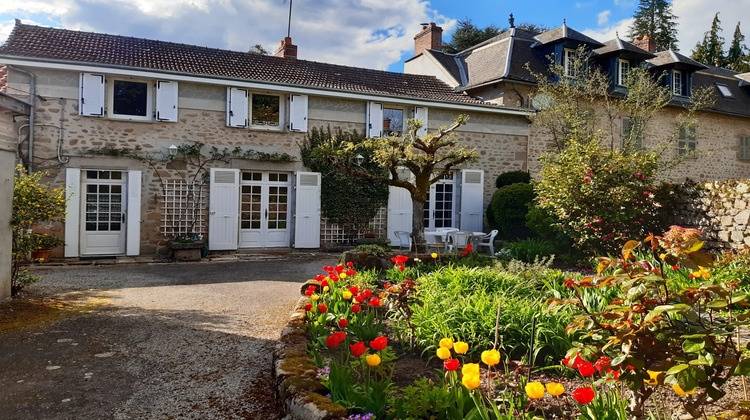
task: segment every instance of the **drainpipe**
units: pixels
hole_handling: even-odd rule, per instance
[[[32,173],[33,159],[34,126],[35,112],[36,86],[36,79],[35,74],[28,71],[17,68],[13,66],[8,66],[9,68],[22,73],[28,74],[30,78],[29,84],[30,82],[29,104],[31,105],[30,110],[28,128],[29,126],[29,136],[27,158],[27,169],[28,173]]]

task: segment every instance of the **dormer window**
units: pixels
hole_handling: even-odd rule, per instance
[[[678,70],[674,70],[672,80],[672,90],[674,95],[683,96],[683,75],[682,71]]]
[[[620,86],[625,86],[627,82],[627,78],[630,71],[630,63],[628,60],[620,59],[618,61],[618,77],[617,84]]]
[[[715,84],[715,85],[720,95],[724,98],[734,98],[734,96],[730,90],[727,85],[718,83]]]
[[[573,78],[577,77],[577,71],[575,63],[576,57],[576,50],[572,49],[568,49],[564,49],[563,60],[564,73],[566,77]]]

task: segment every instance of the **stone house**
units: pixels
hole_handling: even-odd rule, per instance
[[[488,40],[456,54],[450,54],[440,51],[442,29],[433,24],[425,25],[415,39],[415,56],[405,62],[405,73],[435,76],[459,92],[488,103],[538,110],[546,99],[535,94],[536,80],[531,73],[546,74],[552,56],[565,72],[576,71],[570,64],[578,46],[583,46],[590,52],[590,62],[599,66],[610,77],[612,92],[625,92],[624,80],[631,68],[645,67],[656,75],[663,75],[662,82],[673,92],[673,103],[653,119],[641,140],[644,147],[672,143],[672,148],[666,152],[674,155],[694,150],[696,158],[685,159],[680,165],[664,176],[676,181],[683,181],[687,178],[697,181],[708,181],[750,177],[750,83],[747,76],[726,69],[704,65],[674,51],[655,51],[655,42],[646,35],[630,43],[618,38],[605,42],[599,42],[569,27],[564,23],[561,27],[539,34],[515,28],[511,17],[510,29]],[[716,101],[713,108],[699,113],[697,127],[693,130],[680,130],[675,121],[676,116],[694,88],[709,87],[715,92]],[[527,146],[527,167],[534,174],[540,169],[537,157],[551,147],[549,136],[532,123]],[[617,136],[621,139],[629,126],[629,116],[621,114],[615,123],[616,136],[611,147],[620,147]]]
[[[457,132],[463,142],[478,149],[481,159],[434,185],[425,219],[427,227],[453,226],[472,231],[482,230],[484,208],[494,189],[494,179],[501,172],[527,169],[528,109],[485,102],[452,88],[438,77],[371,70],[296,59],[296,48],[289,37],[283,40],[274,57],[122,36],[30,26],[17,21],[10,37],[0,49],[0,64],[7,67],[6,93],[23,99],[32,88],[36,91],[29,117],[14,117],[12,133],[20,133],[20,159],[35,170],[51,170],[54,185],[65,185],[71,194],[66,222],[58,229],[65,239],[64,257],[86,257],[154,254],[176,235],[206,235],[211,250],[235,250],[239,248],[313,248],[342,239],[340,232],[320,218],[320,174],[310,172],[299,161],[299,146],[313,127],[329,127],[364,132],[369,136],[381,136],[385,131],[400,132],[407,117],[424,120],[428,131],[449,123],[459,114],[468,114],[471,120]],[[192,142],[255,153],[256,158],[213,162],[208,168],[209,180],[184,175],[191,168],[183,162],[159,159]],[[403,190],[392,189],[387,207],[373,223],[376,230],[394,240],[393,231],[411,230],[411,204]],[[126,149],[152,158],[139,161],[122,155]],[[287,154],[292,160],[267,158]]]

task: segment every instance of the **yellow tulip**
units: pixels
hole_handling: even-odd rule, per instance
[[[437,253],[433,253],[432,252],[431,257],[434,259],[438,258],[438,254]]]
[[[549,394],[553,396],[557,396],[562,395],[565,391],[563,384],[554,382],[549,382],[551,383],[546,384],[546,389]]]
[[[468,350],[468,344],[464,342],[459,341],[454,343],[454,349],[457,354],[465,354]]]
[[[462,382],[465,387],[470,390],[471,390],[475,389],[479,387],[481,382],[480,375],[478,374],[470,374],[466,375],[465,373],[462,378]]]
[[[342,272],[339,276],[340,279],[345,279],[347,277],[346,273],[344,273]]]
[[[478,375],[480,374],[480,368],[478,363],[467,363],[463,365],[462,369],[462,373],[464,376],[469,375],[475,374]]]
[[[694,393],[695,389],[689,390],[690,391],[685,391],[677,384],[676,384],[672,386],[673,390],[680,396],[691,395]]]
[[[347,290],[342,292],[342,298],[346,300],[348,300],[352,298],[352,293]]]
[[[325,286],[323,289],[324,292],[328,292],[330,290],[329,286]]]
[[[663,378],[663,372],[659,372],[647,370],[648,375],[649,373],[649,378],[648,380],[644,379],[644,383],[648,384],[649,385],[658,385],[662,382]]]
[[[451,357],[451,353],[449,349],[443,347],[439,347],[436,352],[437,357],[443,360],[449,359]]]
[[[450,338],[444,338],[440,340],[439,345],[440,347],[448,349],[452,349],[453,347],[453,340]]]
[[[500,362],[500,353],[496,350],[487,350],[482,352],[481,357],[481,361],[489,366],[494,366]]]
[[[312,294],[311,299],[314,301],[318,300],[321,297],[318,295],[313,295]]]
[[[381,362],[381,360],[380,356],[376,354],[371,354],[373,355],[367,355],[366,357],[366,361],[368,365],[374,367],[374,366],[378,366]]]
[[[535,399],[542,398],[545,392],[545,387],[539,382],[531,382],[526,384],[525,389],[526,393],[531,399]]]

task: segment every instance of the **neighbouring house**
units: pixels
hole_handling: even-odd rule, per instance
[[[463,142],[478,149],[481,159],[456,171],[453,176],[434,184],[424,222],[429,227],[453,226],[472,231],[482,230],[484,209],[494,189],[494,178],[503,171],[528,169],[529,108],[495,105],[455,89],[433,75],[404,74],[300,60],[296,58],[297,47],[285,37],[274,57],[130,37],[32,26],[18,22],[0,52],[0,65],[7,66],[7,94],[22,98],[35,89],[30,115],[35,127],[29,130],[29,117],[16,117],[9,132],[19,136],[20,159],[29,167],[51,171],[54,185],[65,185],[71,194],[64,226],[64,257],[85,257],[154,254],[175,236],[206,235],[210,250],[283,247],[311,248],[342,240],[342,232],[320,218],[320,174],[310,172],[299,162],[299,147],[312,127],[329,127],[364,132],[369,136],[381,136],[386,131],[400,133],[407,118],[422,119],[428,131],[449,123],[459,114],[469,114],[469,123],[456,131]],[[208,169],[209,179],[185,177],[186,162],[163,160],[171,151],[195,141],[213,147],[254,151],[256,158],[213,162]],[[411,202],[404,190],[392,189],[387,207],[373,223],[378,234],[395,239],[394,231],[411,230]],[[122,155],[135,151],[150,159],[138,160]],[[267,157],[285,154],[292,156],[291,162]]]
[[[11,220],[14,189],[14,173],[16,160],[17,142],[13,120],[16,116],[28,116],[30,111],[29,103],[0,91],[0,197],[7,197],[0,201],[0,268],[0,300],[9,297],[11,293],[11,269],[12,237]],[[0,86],[7,75],[4,70],[0,70]]]
[[[704,65],[674,51],[655,51],[655,42],[646,35],[630,43],[618,38],[602,43],[574,30],[563,23],[561,27],[539,34],[516,28],[511,18],[510,29],[488,40],[456,54],[450,54],[440,51],[442,29],[433,25],[424,25],[415,45],[415,56],[405,62],[405,73],[429,75],[436,77],[460,92],[488,103],[534,109],[543,106],[546,99],[535,94],[536,80],[531,73],[545,74],[552,58],[568,73],[576,70],[569,64],[578,47],[583,46],[590,52],[590,62],[599,66],[610,76],[612,92],[625,92],[624,81],[631,68],[646,67],[656,76],[663,76],[662,81],[673,92],[673,103],[653,119],[642,140],[642,146],[653,146],[672,141],[674,146],[667,152],[674,155],[695,150],[695,158],[685,159],[680,165],[665,176],[679,182],[688,178],[698,181],[750,178],[750,76],[725,69]],[[698,126],[691,130],[680,130],[675,121],[681,103],[688,102],[692,89],[708,86],[715,92],[716,100],[714,108],[698,113]],[[552,147],[550,137],[533,124],[530,128],[526,167],[535,175],[540,168],[537,158]],[[621,114],[615,123],[620,139],[629,128],[629,117]],[[611,147],[620,147],[616,138]]]

